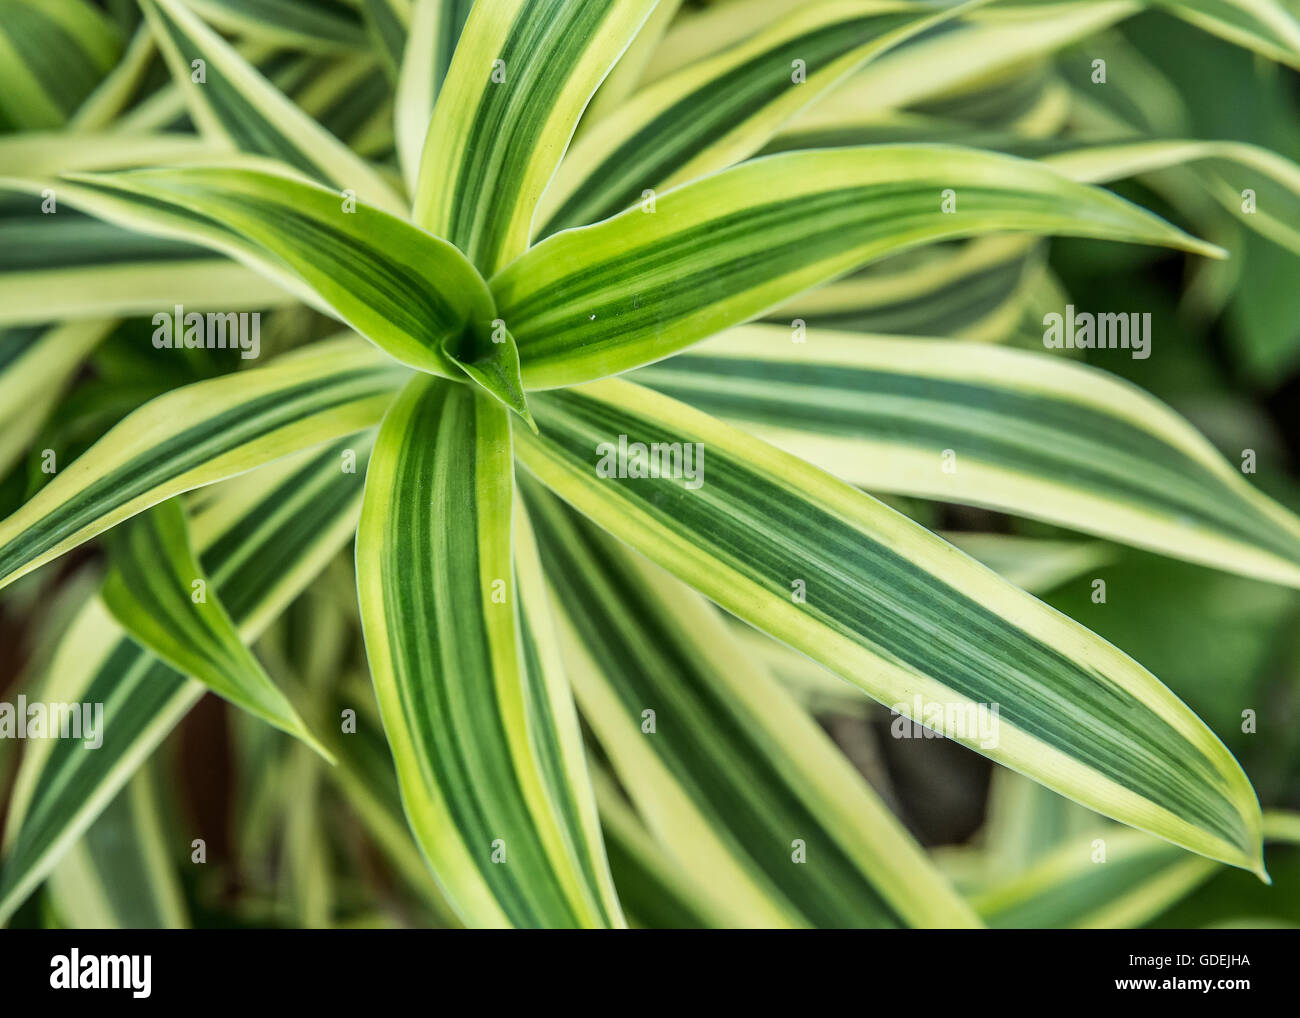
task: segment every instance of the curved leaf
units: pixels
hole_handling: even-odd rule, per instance
[[[63,125],[118,60],[124,41],[117,25],[100,9],[84,0],[0,0],[0,130],[38,130]]]
[[[187,4],[209,22],[227,32],[248,35],[285,46],[315,51],[362,47],[366,45],[365,33],[354,4],[344,0],[186,0]]]
[[[1196,888],[1220,868],[1212,861],[1187,855],[1175,847],[1135,832],[1095,830],[1087,837],[1075,837],[1025,872],[979,892],[972,902],[993,928],[1112,928],[1142,925]],[[1300,844],[1300,818],[1295,814],[1276,811],[1263,814],[1263,836],[1266,843]],[[1104,842],[1105,865],[1095,861],[1098,837]]]
[[[214,590],[209,597],[208,580],[191,546],[185,516],[174,498],[137,516],[113,532],[111,564],[101,595],[108,610],[130,635],[177,671],[197,679],[230,702],[304,742],[332,763],[334,757],[313,737],[292,706],[241,639],[232,620]]]
[[[1040,157],[1042,162],[1080,182],[1099,183],[1113,181],[1156,170],[1193,164],[1192,169],[1204,177],[1211,194],[1241,223],[1299,254],[1300,250],[1300,165],[1268,149],[1240,142],[1187,140],[1145,140],[1073,147]],[[1244,213],[1242,195],[1244,189],[1256,192],[1252,213]]]
[[[766,31],[717,57],[694,65],[623,102],[617,113],[583,133],[566,156],[546,194],[539,213],[540,235],[601,220],[640,201],[646,189],[664,190],[735,163],[755,153],[783,123],[868,60],[911,37],[987,1],[961,5],[938,12],[912,3],[871,0],[835,0],[803,6]]]
[[[612,873],[630,926],[675,929],[701,929],[726,925],[727,916],[713,913],[708,897],[691,871],[671,858],[647,830],[614,786],[612,779],[601,771],[594,771],[592,775]]]
[[[243,472],[296,450],[375,425],[407,373],[376,350],[352,340],[315,345],[309,352],[284,357],[273,365],[200,382],[166,393],[127,416],[75,462],[62,469],[23,507],[0,523],[0,587],[122,521],[171,496]]]
[[[114,621],[98,598],[88,602],[64,634],[41,694],[62,702],[104,703],[103,745],[90,753],[74,740],[32,741],[26,749],[16,782],[6,828],[6,846],[0,873],[0,923],[5,921],[93,821],[194,704],[208,691],[205,685],[175,672],[130,638]],[[319,452],[298,455],[233,483],[192,519],[191,531],[203,565],[245,640],[254,639],[353,537],[361,498],[361,475],[339,469],[343,457],[349,453],[363,464],[373,437],[356,436]]]
[[[583,114],[578,130],[579,135],[610,113],[618,110],[627,98],[636,90],[649,63],[662,42],[665,33],[678,17],[684,0],[658,0],[653,11],[614,67],[600,85]]]
[[[238,238],[291,269],[337,316],[399,360],[421,370],[456,378],[470,377],[522,416],[527,416],[515,346],[510,334],[497,326],[492,298],[483,280],[454,246],[378,209],[345,200],[323,188],[270,172],[229,167],[187,167],[77,176],[83,188],[142,207],[146,216],[160,203],[176,210],[175,215],[200,221],[194,240],[208,244],[210,235]],[[155,228],[151,217],[137,224],[146,229]]]
[[[992,232],[1050,233],[1165,245],[1211,255],[1218,251],[1109,193],[1078,185],[1039,165],[979,151],[943,146],[879,146],[781,154],[759,159],[682,186],[600,224],[559,234],[539,243],[491,280],[499,314],[518,342],[527,388],[550,388],[607,376],[662,358],[709,335],[763,313],[792,296],[882,256],[929,242]]]
[[[48,887],[55,911],[66,927],[88,929],[181,929],[190,926],[180,882],[166,838],[158,793],[149,770],[141,770],[116,797],[51,872]]]
[[[899,109],[982,85],[1001,72],[1023,67],[1026,62],[1055,52],[1098,32],[1142,10],[1141,0],[1068,0],[1044,3],[1037,0],[1022,3],[1002,2],[989,6],[966,19],[892,50],[864,67],[824,99],[798,115],[789,125],[789,133],[815,132],[825,125],[871,122],[883,111]]]
[[[421,156],[434,107],[474,0],[414,0],[409,34],[405,34],[396,89],[395,132],[398,157],[408,189],[413,195],[417,189]],[[379,0],[374,6],[384,7],[384,0]]]
[[[528,247],[536,205],[561,158],[587,102],[655,5],[655,0],[496,0],[475,5],[468,17],[426,134],[415,198],[414,222],[457,245],[481,271],[490,275]]]
[[[1262,873],[1258,801],[1241,768],[1210,730],[1157,679],[1123,653],[882,504],[806,463],[682,404],[621,380],[609,380],[535,398],[540,437],[516,431],[519,457],[530,470],[582,513],[737,616],[827,666],[900,714],[929,726],[1103,814],[1151,832],[1198,853]],[[668,476],[643,476],[651,443],[668,459]]]
[[[354,192],[362,201],[397,216],[406,212],[405,204],[375,170],[299,108],[178,0],[142,0],[142,5],[178,85],[184,93],[193,118],[205,136],[224,141],[237,150],[274,157],[323,182]],[[203,81],[196,81],[195,62],[201,63]]]
[[[981,341],[1001,341],[1011,333],[1024,315],[1029,290],[1041,279],[1046,242],[1033,236],[994,235],[952,245],[937,245],[886,258],[851,276],[796,296],[764,316],[765,320],[869,333],[947,337]]]
[[[1276,0],[1154,0],[1154,5],[1206,31],[1300,70],[1300,18]]]
[[[521,607],[521,586],[536,584],[526,576],[517,581],[511,546],[518,540],[521,560],[528,559],[527,535],[512,531],[512,462],[508,415],[469,388],[422,376],[413,379],[384,420],[370,465],[357,544],[358,594],[369,662],[410,825],[450,903],[468,926],[607,926],[621,923],[596,829],[590,788],[581,788],[570,766],[577,722],[557,715],[564,701],[539,606]]]
[[[0,326],[44,324],[55,307],[61,319],[88,319],[170,311],[177,303],[192,311],[240,311],[272,308],[297,303],[297,297],[274,280],[184,241],[147,236],[83,215],[57,204],[57,214],[41,214],[41,198],[7,200],[0,209],[0,219],[7,243],[0,247]],[[56,203],[64,198],[62,190],[56,190]]]
[[[795,345],[787,328],[749,325],[712,340],[683,355],[637,372],[634,379],[721,417],[849,481],[870,489],[988,507],[1039,519],[1215,567],[1300,587],[1300,520],[1248,484],[1193,427],[1158,400],[1100,370],[1039,353],[936,340],[899,340],[811,330]]]
[[[221,156],[221,148],[206,140],[197,137],[153,132],[106,130],[102,131],[36,131],[0,137],[0,175],[35,176],[82,170],[114,169],[135,166],[155,166],[208,161]]]
[[[808,714],[746,653],[708,603],[578,519],[546,492],[532,492],[529,500],[560,615],[572,679],[582,708],[628,793],[668,854],[696,873],[715,910],[736,925],[866,927],[979,925],[972,912],[931,866],[920,848]],[[654,716],[653,737],[646,736],[646,710]],[[806,853],[802,866],[791,863],[801,850]]]

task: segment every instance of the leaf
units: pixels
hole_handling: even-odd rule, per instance
[[[1050,592],[1068,581],[1110,563],[1116,557],[1114,549],[1101,542],[1060,540],[1015,536],[1001,533],[949,532],[941,535],[950,543],[996,572],[1021,589],[1038,594]]]
[[[741,45],[689,67],[625,101],[615,115],[585,131],[570,150],[547,191],[539,214],[540,236],[602,220],[640,202],[646,190],[664,190],[741,161],[756,152],[790,118],[873,57],[978,5],[964,4],[937,12],[914,4],[883,5],[875,0],[836,0],[805,5]]]
[[[1024,873],[1000,882],[977,894],[972,901],[993,927],[1002,928],[1110,928],[1141,926],[1180,900],[1220,869],[1213,861],[1185,855],[1176,847],[1130,831],[1109,832],[1103,829],[1092,832],[1104,843],[1105,865],[1096,863],[1097,839],[1076,836]],[[1263,838],[1269,843],[1300,844],[1300,824],[1295,813],[1273,811],[1263,814]]]
[[[1176,139],[1117,138],[1106,142],[1029,138],[1010,133],[967,133],[963,140],[970,145],[1035,159],[1075,181],[1094,184],[1109,183],[1162,170],[1184,168],[1238,221],[1292,251],[1300,253],[1300,231],[1294,224],[1300,213],[1300,165],[1269,149],[1241,142]],[[837,129],[828,126],[817,134],[791,135],[781,143],[800,148],[889,143],[918,137],[924,138],[951,127],[928,125],[901,126],[889,120],[867,125],[846,124]],[[1254,212],[1243,210],[1243,190],[1255,191]]]
[[[543,607],[523,596],[536,587],[527,532],[512,528],[512,460],[508,416],[468,388],[417,375],[385,418],[370,465],[357,544],[358,596],[371,673],[397,770],[408,821],[450,903],[467,926],[606,926],[622,924],[609,881],[589,787],[582,787],[576,719],[556,663]]]
[[[1300,231],[1294,224],[1300,213],[1300,165],[1269,149],[1241,142],[1174,139],[1118,138],[1105,142],[1068,139],[1027,138],[1014,133],[960,132],[952,125],[917,124],[887,120],[859,125],[847,123],[836,129],[827,124],[820,132],[787,136],[780,146],[804,148],[887,143],[932,137],[938,131],[959,134],[968,145],[1035,159],[1079,183],[1108,183],[1172,168],[1186,168],[1218,202],[1240,222],[1294,252],[1300,253]],[[1243,210],[1243,190],[1256,192],[1253,213]],[[808,296],[815,301],[821,298],[822,291]]]
[[[164,833],[159,797],[150,773],[146,769],[137,773],[50,873],[48,887],[54,908],[65,927],[84,929],[184,929],[190,925],[180,883]]]
[[[656,0],[496,0],[475,5],[468,17],[426,134],[415,197],[414,222],[456,245],[488,276],[528,248],[536,205],[559,162],[589,99],[651,12]]]
[[[383,163],[378,168],[381,177],[394,189],[400,186],[397,175],[387,164],[394,147],[392,86],[383,69],[370,54],[335,58],[327,68],[309,76],[303,86],[288,93],[300,107],[362,158]],[[402,216],[409,214],[409,204],[404,196],[401,201]]]
[[[208,595],[208,580],[191,546],[184,513],[174,498],[138,515],[114,532],[109,572],[101,595],[108,610],[130,635],[177,671],[197,679],[227,700],[305,743],[333,764],[334,758],[309,731],[297,713],[243,641],[215,590]]]
[[[78,133],[102,128],[121,114],[140,88],[151,67],[156,51],[152,36],[147,27],[142,24],[136,26],[129,42],[114,66],[100,81],[67,121],[67,127]]]
[[[91,753],[77,740],[32,740],[26,747],[10,806],[0,878],[0,924],[6,920],[101,812],[186,713],[208,690],[201,682],[183,677],[129,638],[97,598],[87,602],[64,635],[40,693],[56,702],[104,704],[103,744]],[[202,564],[245,641],[255,639],[353,536],[361,498],[360,475],[340,470],[341,456],[350,451],[362,465],[373,437],[362,434],[319,451],[298,455],[229,484],[191,520],[191,531]]]
[[[176,494],[235,475],[298,450],[375,425],[407,373],[377,351],[351,340],[313,345],[310,351],[282,358],[272,365],[183,386],[145,404],[111,429],[80,458],[57,472],[31,500],[0,524],[0,587],[124,520]]]
[[[48,328],[38,327],[0,331],[0,420],[7,420],[22,412],[23,402],[38,393],[57,392],[112,329],[112,321],[97,320],[65,324]]]
[[[1098,827],[1095,815],[1015,772],[1000,767],[994,769],[990,779],[984,824],[978,836],[978,846],[972,846],[968,858],[974,858],[979,872],[969,889],[976,890],[1023,872],[1070,838],[1087,834]]]
[[[1051,356],[959,342],[890,339],[812,330],[798,346],[785,327],[748,325],[636,374],[636,380],[714,414],[842,478],[869,489],[987,507],[1042,520],[1180,558],[1300,587],[1300,519],[1254,488],[1190,424],[1156,399],[1100,370]],[[949,452],[953,470],[943,468]]]
[[[742,648],[707,602],[577,518],[546,492],[526,489],[541,540],[546,573],[554,588],[570,675],[582,710],[628,793],[667,854],[695,874],[716,913],[727,917],[726,925],[868,927],[979,925],[972,912],[931,866],[924,853],[815,722]],[[807,869],[791,862],[799,850],[806,851]],[[653,738],[646,735],[647,708],[653,711]]]
[[[713,913],[704,890],[691,872],[671,858],[655,840],[614,786],[612,777],[594,770],[592,776],[611,868],[630,926],[669,929],[704,929],[726,925],[726,916]]]
[[[94,319],[87,321],[74,321],[47,328],[41,326],[0,329],[0,474],[6,473],[29,449],[56,410],[56,404],[68,384],[94,349],[112,330],[116,323],[112,320]]]
[[[684,0],[658,0],[653,11],[613,68],[600,85],[584,112],[577,131],[578,136],[608,115],[619,110],[627,98],[638,88],[647,66],[659,48],[668,29],[678,18]]]
[[[719,2],[702,4],[687,4],[671,25],[649,60],[640,81],[642,85],[652,84],[685,67],[731,47],[735,47],[789,14],[791,9],[788,0],[746,0],[742,3]]]
[[[921,131],[920,141],[930,141],[937,135],[955,142],[966,142],[966,137],[992,131],[1001,131],[1029,138],[1038,138],[1074,129],[1071,88],[1066,82],[1059,64],[1075,69],[1068,55],[1054,61],[1044,56],[1032,60],[1013,71],[996,74],[989,80],[970,81],[960,91],[928,99],[916,109],[883,112],[877,116],[882,126]],[[1111,30],[1102,30],[1085,43],[1090,56],[1094,48],[1114,37]],[[1126,85],[1133,70],[1120,57],[1111,60],[1123,64]],[[1091,72],[1091,65],[1080,61],[1077,69],[1085,79]],[[905,134],[898,138],[880,140],[911,140]],[[1113,51],[1105,49],[1105,55],[1110,57]]]
[[[73,133],[62,131],[34,131],[0,137],[0,175],[34,176],[79,170],[113,169],[134,166],[154,166],[209,161],[222,155],[221,148],[202,138],[156,132],[87,131]]]
[[[630,210],[593,226],[556,235],[538,244],[490,281],[499,314],[519,344],[526,388],[552,388],[613,374],[659,359],[723,329],[755,317],[799,293],[885,255],[934,241],[992,232],[1050,233],[1165,245],[1214,256],[1218,251],[1107,192],[1083,187],[1031,162],[947,146],[879,146],[781,154],[759,159],[682,186],[657,197],[652,207]],[[941,211],[945,199],[957,201],[953,214]]]
[[[407,824],[391,754],[376,715],[372,724],[362,724],[359,710],[357,731],[335,741],[334,748],[340,758],[337,766],[328,769],[327,775],[337,786],[351,808],[402,879],[422,900],[441,924],[452,928],[459,925],[417,845]]]
[[[0,132],[37,130],[61,126],[116,63],[124,44],[119,28],[100,10],[83,0],[0,0]]]
[[[1256,145],[1227,141],[1169,140],[1148,141],[1140,140],[1074,147],[1042,156],[1041,161],[1077,181],[1094,183],[1109,182],[1165,168],[1208,162],[1208,166],[1195,166],[1212,195],[1243,224],[1296,253],[1300,253],[1300,229],[1295,225],[1300,214],[1300,165],[1276,153]],[[1255,212],[1244,213],[1242,193],[1246,188],[1256,192]]]
[[[96,319],[108,316],[150,315],[178,304],[191,311],[237,311],[266,309],[297,303],[295,296],[282,286],[244,266],[183,241],[147,236],[58,207],[57,215],[41,214],[40,199],[5,202],[0,215],[7,243],[0,247],[0,326],[47,324],[53,307],[62,319]]]
[[[1004,340],[1022,318],[1030,289],[1041,277],[1046,244],[1034,236],[993,235],[954,245],[937,245],[913,250],[876,262],[863,271],[795,297],[765,315],[766,320],[788,324],[797,319],[810,326],[899,335],[940,336],[986,342]]]
[[[222,141],[237,150],[274,157],[320,181],[354,193],[361,200],[392,215],[403,216],[407,207],[376,171],[299,108],[178,0],[142,0],[142,5],[175,80],[185,95],[193,119],[205,137]],[[203,62],[203,81],[195,82],[195,61]]]
[[[315,52],[346,48],[364,47],[367,41],[359,15],[350,0],[185,0],[186,4],[212,24],[231,34],[247,35],[277,45]]]
[[[1142,6],[1135,0],[1079,0],[1043,3],[1032,0],[1027,3],[998,3],[975,13],[969,18],[896,49],[871,62],[831,94],[798,115],[789,125],[790,132],[815,132],[824,125],[869,122],[884,112],[982,87],[1001,72],[1013,72],[1033,61],[1091,36],[1138,12]]]
[[[1300,19],[1275,0],[1156,0],[1152,4],[1206,31],[1296,69],[1300,69]]]
[[[338,317],[400,361],[421,370],[460,379],[470,377],[527,420],[516,348],[508,332],[498,328],[491,295],[481,277],[452,245],[360,201],[350,213],[335,194],[311,184],[264,171],[230,167],[187,167],[171,169],[77,176],[89,191],[124,200],[129,210],[139,206],[146,219],[134,220],[129,211],[121,219],[148,231],[157,228],[151,210],[161,202],[202,226],[193,239],[206,245],[213,231],[224,235],[227,250],[231,235],[243,241],[232,248],[243,254],[249,245],[286,266]],[[90,211],[105,215],[109,210],[96,204]]]
[[[395,128],[399,160],[408,191],[415,193],[418,185],[421,155],[435,104],[474,0],[415,0],[412,10],[410,31],[405,37],[396,89]],[[382,8],[386,0],[378,0],[373,6]]]
[[[40,202],[53,195],[58,211],[72,220],[87,215],[102,219],[112,229],[101,232],[86,231],[92,247],[105,246],[99,260],[110,261],[111,246],[124,230],[151,235],[127,239],[122,250],[127,252],[140,245],[142,261],[155,257],[161,246],[150,242],[158,238],[175,242],[166,249],[188,257],[198,257],[198,246],[205,246],[252,268],[255,273],[243,272],[245,278],[261,274],[260,286],[269,293],[287,291],[290,296],[328,314],[334,313],[308,285],[281,260],[248,239],[203,216],[180,207],[106,190],[103,186],[78,183],[67,177],[0,177],[0,189],[20,194],[5,205],[6,215],[29,219],[32,237],[55,248],[56,253],[75,264],[91,260],[80,252],[83,241],[74,227],[55,232],[36,217]],[[264,157],[231,155],[229,167],[282,173],[297,172]],[[131,275],[122,274],[128,291],[153,292],[150,287],[131,281]],[[29,268],[29,261],[17,261],[18,268]]]
[[[415,0],[362,0],[361,6],[366,27],[374,48],[378,53],[388,76],[395,81],[402,63]]]
[[[535,397],[533,404],[541,436],[516,431],[518,455],[525,466],[579,511],[734,614],[839,673],[873,698],[1095,810],[1189,849],[1261,873],[1258,802],[1247,778],[1214,734],[1149,672],[1114,648],[879,502],[786,453],[666,397],[618,379]],[[682,456],[672,478],[622,477],[612,468],[621,442],[681,444]],[[693,468],[685,459],[688,441],[696,452]]]
[[[1118,928],[1138,926],[1204,882],[1219,868],[1214,861],[1182,852],[1177,847],[1133,831],[1099,829],[1094,839],[1075,836],[1016,879],[973,896],[973,904],[994,928]],[[1099,864],[1094,857],[1100,841],[1105,847],[1105,865]]]

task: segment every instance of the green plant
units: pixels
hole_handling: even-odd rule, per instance
[[[0,880],[0,915],[10,916],[48,875],[57,901],[95,901],[100,823],[162,826],[142,764],[208,689],[303,741],[286,754],[241,719],[240,745],[274,777],[243,790],[245,849],[255,855],[278,808],[299,921],[331,921],[318,875],[331,869],[313,789],[328,778],[425,908],[420,921],[509,926],[724,925],[1015,925],[1081,920],[1051,888],[1079,878],[1070,858],[964,896],[815,722],[767,634],[879,700],[1095,812],[1165,840],[1123,833],[1126,866],[1097,872],[1115,906],[1088,921],[1128,923],[1153,911],[1133,886],[1188,889],[1226,864],[1264,876],[1263,837],[1296,840],[1294,817],[1261,813],[1254,787],[1214,731],[1139,662],[866,491],[994,508],[1281,586],[1300,587],[1300,520],[1255,488],[1181,415],[1124,381],[1060,356],[971,341],[1027,335],[1022,316],[1046,235],[1174,249],[1202,274],[1227,252],[1095,184],[1160,172],[1171,207],[1252,228],[1295,251],[1300,167],[1246,143],[1150,138],[1138,115],[1078,97],[1076,113],[1112,130],[1103,143],[1058,132],[1052,87],[1023,69],[1136,13],[1138,3],[729,2],[693,7],[665,0],[370,0],[362,6],[142,0],[143,21],[79,1],[0,0],[4,84],[0,179],[13,246],[1,282],[0,406],[8,417],[0,457],[26,497],[0,525],[0,583],[10,584],[106,532],[110,568],[99,593],[71,582],[37,674],[43,701],[105,705],[101,748],[55,739],[28,744],[11,799]],[[1283,4],[1150,4],[1283,65],[1300,66],[1300,25]],[[244,358],[185,343],[190,313],[272,311]],[[358,609],[377,713],[336,633]],[[141,877],[153,892],[140,923],[179,922],[174,877]],[[931,340],[863,334],[919,302]],[[996,540],[971,552],[1033,567],[1044,550]],[[45,418],[81,455],[42,464]],[[110,384],[70,389],[64,387],[91,355]],[[1056,567],[1076,576],[1096,551],[1073,541]],[[337,595],[355,533],[355,608]],[[1256,219],[1239,202],[1243,172],[1264,199]],[[993,303],[970,292],[1010,265]]]

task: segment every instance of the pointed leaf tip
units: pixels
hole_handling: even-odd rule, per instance
[[[469,326],[461,335],[447,338],[440,346],[444,355],[458,366],[477,386],[523,419],[536,434],[538,429],[529,409],[523,386],[520,361],[514,338],[500,319],[495,319],[485,330],[474,325]]]
[[[173,498],[154,506],[113,531],[110,540],[110,569],[102,588],[102,598],[109,612],[134,640],[181,673],[197,679],[222,698],[303,742],[332,763],[334,759],[311,733],[301,716],[267,673],[247,644],[204,570],[190,540],[188,522],[179,501]]]

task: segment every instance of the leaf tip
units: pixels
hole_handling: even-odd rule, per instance
[[[308,729],[305,724],[300,721],[290,734],[294,735],[332,767],[337,766],[338,762],[337,756],[313,735]]]
[[[522,418],[534,435],[540,435],[540,430],[526,402],[524,400],[521,407],[515,410],[518,416]]]
[[[486,393],[522,418],[536,434],[538,429],[529,409],[522,381],[520,361],[513,337],[506,331],[500,339],[485,340],[472,331],[463,336],[446,338],[441,345],[442,352],[464,372],[467,377]]]
[[[1230,256],[1230,252],[1221,246],[1200,239],[1190,234],[1180,232],[1181,236],[1181,247],[1188,252],[1216,260],[1227,260]]]

